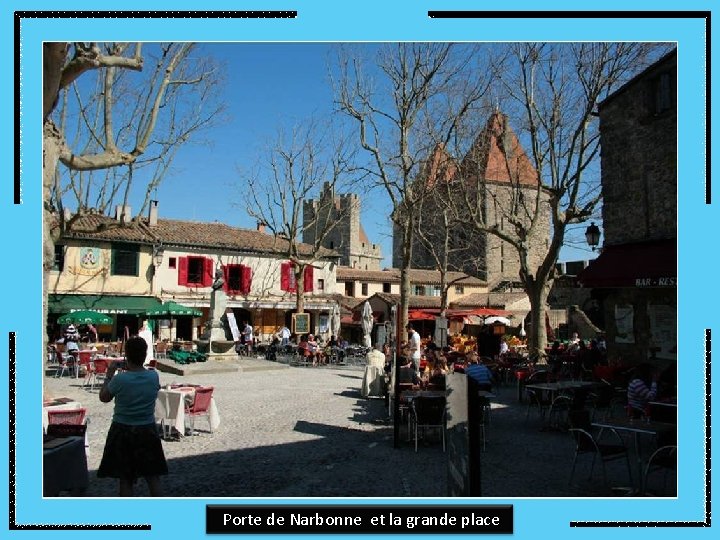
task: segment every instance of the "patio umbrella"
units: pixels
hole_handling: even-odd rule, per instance
[[[337,337],[339,333],[340,327],[340,313],[338,305],[334,303],[330,316],[330,326],[331,334]]]
[[[502,324],[507,326],[511,324],[510,320],[508,318],[499,316],[493,316],[485,319],[485,324],[496,324],[494,323]]]
[[[371,307],[368,301],[366,301],[363,306],[363,309],[361,321],[363,332],[363,339],[365,347],[371,347],[371,335],[373,324],[373,317]]]
[[[82,310],[69,313],[58,318],[58,323],[63,325],[68,324],[90,324],[95,325],[112,324],[112,319],[110,316],[97,312],[89,310]]]
[[[168,301],[158,306],[150,309],[145,312],[145,316],[149,318],[162,319],[169,319],[170,323],[171,337],[172,337],[172,319],[179,316],[189,316],[198,317],[202,315],[200,311],[193,308],[182,305],[172,301]]]

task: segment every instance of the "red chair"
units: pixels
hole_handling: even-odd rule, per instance
[[[190,420],[191,428],[191,435],[194,435],[194,424],[195,418],[203,416],[207,418],[209,426],[209,430],[212,434],[212,424],[210,418],[210,409],[214,387],[210,386],[211,387],[196,387],[194,400],[192,405],[185,404],[185,414]]]
[[[77,408],[79,409],[55,410],[51,409],[47,411],[48,417],[48,425],[59,424],[81,425],[85,423],[86,412],[86,408]]]
[[[85,386],[91,380],[91,390],[94,389],[94,386],[100,376],[104,379],[107,373],[109,362],[105,359],[96,359],[90,363],[90,370],[83,385]]]
[[[78,352],[78,356],[77,377],[79,377],[80,369],[84,367],[86,374],[91,370],[90,365],[93,357],[95,353],[90,350],[83,350]]]

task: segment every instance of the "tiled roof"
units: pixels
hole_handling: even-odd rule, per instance
[[[233,227],[222,223],[212,223],[180,220],[158,219],[156,225],[151,227],[143,220],[123,226],[115,219],[97,214],[90,214],[81,217],[73,224],[72,231],[65,234],[65,238],[90,239],[105,241],[123,241],[153,244],[159,242],[167,246],[194,247],[262,253],[285,254],[288,250],[288,241],[256,230]],[[300,255],[310,255],[312,247],[306,244],[298,244]],[[333,250],[321,249],[321,256],[338,256]]]
[[[353,281],[393,283],[400,283],[400,269],[379,270],[377,271],[371,270],[364,270],[347,267],[338,267],[336,275],[338,281]],[[410,276],[411,283],[422,284],[440,284],[440,271],[429,270],[410,269]],[[448,272],[446,278],[448,282],[466,285],[475,285],[480,286],[487,285],[484,281],[460,272]]]

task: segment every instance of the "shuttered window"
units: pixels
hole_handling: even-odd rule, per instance
[[[178,263],[178,284],[190,287],[207,287],[211,286],[214,280],[214,263],[212,259],[205,257],[189,256],[187,257],[180,257]]]
[[[111,275],[138,276],[139,262],[139,246],[134,244],[124,244],[117,243],[112,244],[111,265]]]
[[[252,282],[252,270],[249,266],[237,264],[230,264],[223,267],[224,279],[224,289],[228,294],[239,295],[246,295],[250,293]]]

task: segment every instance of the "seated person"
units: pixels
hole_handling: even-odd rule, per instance
[[[398,383],[410,383],[414,385],[419,384],[420,380],[418,375],[414,368],[414,365],[410,356],[404,356],[400,358],[400,363],[401,365],[398,371]]]
[[[311,357],[313,361],[313,366],[317,366],[318,364],[322,364],[324,356],[320,347],[318,343],[312,334],[309,334],[307,338],[307,350],[309,357]]]
[[[280,346],[280,338],[277,336],[273,336],[272,342],[267,348],[265,352],[265,358],[268,360],[276,360],[279,350]]]
[[[658,387],[657,383],[658,379],[658,373],[653,371],[651,365],[643,363],[638,365],[635,369],[627,389],[628,415],[633,418],[639,418],[645,415],[648,403],[656,398]]]
[[[478,383],[479,390],[491,391],[494,383],[493,375],[489,368],[481,362],[476,353],[468,353],[467,358],[469,363],[465,369],[465,374],[470,377]]]

